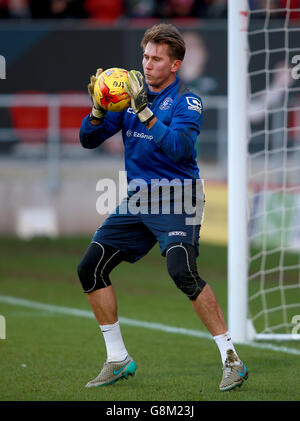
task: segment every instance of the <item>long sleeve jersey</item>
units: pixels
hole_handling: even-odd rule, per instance
[[[152,179],[166,179],[170,181],[176,179],[182,180],[191,179],[199,179],[199,171],[196,160],[196,151],[195,147],[197,138],[200,132],[203,116],[203,109],[201,99],[196,95],[188,90],[177,76],[175,81],[157,94],[147,91],[154,99],[152,104],[147,104],[158,119],[149,131],[130,107],[121,112],[107,112],[103,122],[98,125],[93,125],[89,120],[89,116],[85,117],[80,128],[80,141],[83,147],[91,149],[96,148],[106,140],[121,130],[124,144],[125,169],[127,173],[127,179],[128,183],[135,179],[144,179],[149,186]]]

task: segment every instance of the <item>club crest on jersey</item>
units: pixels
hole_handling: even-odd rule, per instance
[[[174,100],[170,97],[166,97],[168,98],[165,98],[163,102],[160,104],[159,109],[162,110],[166,110],[171,108],[173,101]]]
[[[202,111],[202,104],[200,100],[194,97],[186,97],[186,100],[188,104],[188,109],[191,110],[199,112],[201,115]]]

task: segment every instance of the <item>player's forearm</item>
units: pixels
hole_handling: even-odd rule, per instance
[[[150,130],[156,122],[157,120],[157,119],[154,115],[154,117],[146,126],[148,130]]]
[[[90,121],[91,124],[95,125],[99,125],[103,123],[103,119],[99,120],[101,119],[92,118]]]
[[[81,145],[85,148],[89,149],[93,149],[97,147],[103,143],[107,138],[111,136],[108,132],[107,134],[105,128],[102,123],[99,119],[97,124],[94,123],[98,120],[91,119],[90,120],[88,115],[82,122],[79,135]]]
[[[180,130],[175,130],[167,126],[162,122],[155,118],[150,122],[148,129],[151,133],[155,142],[166,155],[177,163],[185,159],[190,159],[194,153],[195,142],[197,138],[197,134],[194,130],[190,129]],[[150,128],[150,124],[153,122],[152,126]]]

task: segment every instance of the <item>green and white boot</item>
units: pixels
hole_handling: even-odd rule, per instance
[[[101,371],[98,376],[94,379],[87,383],[86,388],[95,387],[110,385],[114,383],[123,378],[128,379],[129,376],[134,376],[137,366],[135,362],[129,354],[124,361],[120,361],[122,362],[117,361],[105,362],[103,367]]]
[[[219,384],[220,391],[228,391],[241,386],[246,379],[247,381],[248,375],[248,370],[246,366],[241,362],[235,354],[233,350],[229,349],[231,350],[227,350],[227,357],[224,364],[223,369],[223,376],[220,385]]]

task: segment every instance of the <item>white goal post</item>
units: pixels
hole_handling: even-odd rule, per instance
[[[289,0],[284,8],[274,7],[274,2],[266,0],[262,9],[251,10],[248,0],[228,0],[228,325],[233,341],[242,343],[251,340],[289,340],[300,339],[300,61],[300,25],[293,22],[293,17],[298,13],[300,19],[300,9],[291,9]]]

